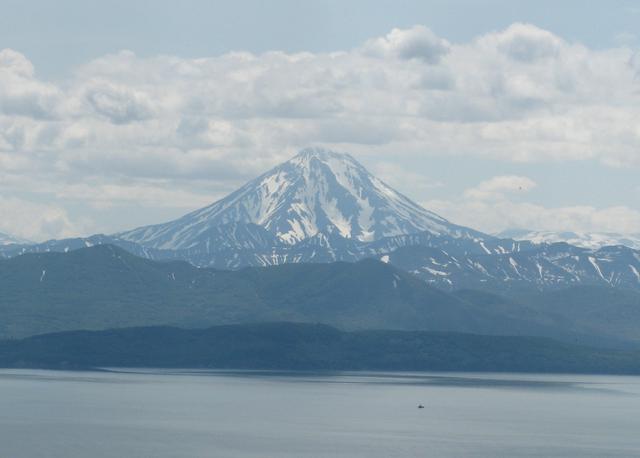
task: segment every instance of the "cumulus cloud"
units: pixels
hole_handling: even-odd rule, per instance
[[[2,49],[0,53],[0,113],[7,115],[24,116],[43,119],[54,117],[61,101],[62,91],[53,85],[38,81],[35,77],[34,68],[30,61],[23,55],[11,49]]]
[[[86,158],[107,155],[116,162],[123,159],[117,151],[146,156],[150,162],[166,164],[168,170],[184,170],[191,150],[205,150],[212,161],[224,154],[244,161],[258,150],[270,164],[307,143],[335,144],[351,150],[367,144],[381,151],[420,151],[424,154],[472,154],[504,160],[529,161],[596,159],[611,165],[639,165],[640,83],[637,77],[637,57],[628,49],[593,50],[569,43],[544,30],[525,24],[516,24],[503,31],[494,32],[467,43],[450,44],[422,26],[394,30],[351,51],[324,54],[271,52],[260,55],[239,52],[194,60],[170,56],[141,58],[130,52],[107,55],[78,68],[73,78],[56,86],[36,79],[31,63],[16,51],[2,51],[2,77],[13,80],[0,86],[0,149],[26,152],[55,151],[58,163],[71,169]]]
[[[409,29],[401,29],[395,28],[385,36],[369,40],[362,47],[363,52],[369,55],[386,58],[409,59],[417,59],[429,63],[437,63],[449,50],[449,43],[445,40],[436,36],[431,30],[421,25],[417,25]]]
[[[525,176],[496,176],[464,191],[460,196],[447,200],[433,200],[423,203],[426,207],[460,224],[470,226],[491,233],[496,233],[509,229],[520,228],[533,230],[588,232],[637,233],[640,229],[640,210],[621,205],[599,208],[594,206],[582,205],[554,207],[526,201],[526,193],[537,186],[536,182]]]
[[[77,68],[69,78],[54,84],[40,79],[27,56],[10,49],[0,50],[0,173],[2,193],[30,193],[38,183],[57,183],[59,199],[69,199],[76,191],[90,202],[98,200],[95,193],[80,191],[100,182],[105,195],[117,203],[122,195],[143,196],[153,205],[176,205],[175,201],[147,197],[157,183],[180,194],[180,205],[199,205],[202,188],[194,192],[195,183],[208,182],[211,195],[233,188],[312,143],[366,155],[374,164],[398,155],[475,157],[522,163],[597,161],[609,167],[640,167],[640,58],[628,47],[594,50],[529,24],[516,24],[463,43],[450,43],[423,26],[393,30],[350,50],[327,53],[237,52],[199,59],[174,56],[139,57],[128,50],[100,57]],[[531,184],[509,176],[467,191],[466,200],[479,203],[529,189]]]
[[[151,117],[151,110],[149,101],[145,94],[128,88],[116,85],[107,81],[96,81],[89,85],[84,90],[84,98],[89,107],[99,115],[103,116],[115,124],[126,124],[130,122],[148,119]]]
[[[489,35],[480,41],[485,41],[484,45],[494,46],[501,52],[513,59],[523,62],[533,62],[542,59],[556,57],[559,55],[564,43],[561,39],[550,32],[529,24],[516,23],[507,28],[504,32]]]
[[[593,206],[574,206],[548,207],[537,203],[525,202],[518,202],[506,199],[496,201],[484,200],[454,199],[456,200],[433,200],[424,203],[427,207],[459,224],[470,226],[489,233],[497,233],[509,229],[519,228],[533,230],[542,230],[564,232],[608,232],[626,234],[638,233],[640,226],[640,211],[626,206],[597,207]]]

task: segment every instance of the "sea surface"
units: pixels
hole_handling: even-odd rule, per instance
[[[145,370],[78,372],[20,370],[0,370],[0,458],[202,457],[566,457],[640,457],[640,377],[437,373],[346,373],[218,372]]]

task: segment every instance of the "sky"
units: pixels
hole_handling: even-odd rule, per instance
[[[346,1],[122,1],[1,1],[0,6],[0,231],[35,241],[118,231],[169,220],[217,200],[307,146],[322,146],[352,154],[376,175],[416,201],[456,223],[493,233],[512,228],[560,231],[640,233],[640,38],[637,31],[640,7],[635,1]]]

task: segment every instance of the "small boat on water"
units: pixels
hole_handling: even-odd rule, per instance
[[[424,409],[424,405],[420,404],[416,407],[418,407],[418,409]]]

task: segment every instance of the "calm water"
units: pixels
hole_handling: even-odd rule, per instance
[[[300,375],[292,374],[146,371],[138,372],[68,372],[0,370],[0,458],[146,457],[153,458],[180,457],[485,457],[556,456],[569,457],[640,456],[640,378],[632,377],[435,374],[378,374]],[[425,409],[415,408],[421,402]]]

